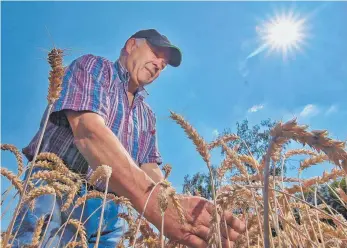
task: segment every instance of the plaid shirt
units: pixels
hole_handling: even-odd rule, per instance
[[[63,110],[86,111],[91,111],[96,113],[103,117],[107,126],[113,131],[138,166],[144,163],[153,163],[162,164],[161,157],[158,148],[156,130],[156,120],[155,115],[149,106],[143,101],[147,94],[144,88],[140,88],[135,95],[132,107],[129,105],[127,93],[129,78],[129,74],[124,67],[120,64],[119,60],[113,63],[104,58],[88,54],[80,57],[75,60],[66,68],[63,80],[61,96],[54,105],[41,145],[40,152],[51,152],[57,154],[72,170],[83,174],[87,174],[87,179],[91,175],[92,171],[87,162],[74,144],[73,139],[73,134]],[[47,108],[41,120],[40,129],[29,144],[23,151],[28,160],[32,160],[34,153],[47,111]]]

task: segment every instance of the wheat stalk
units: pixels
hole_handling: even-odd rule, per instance
[[[82,224],[79,220],[73,219],[69,219],[67,223],[73,225],[76,229],[78,234],[79,234],[81,241],[81,245],[83,248],[87,248],[88,246],[86,231],[84,227],[83,222]]]
[[[177,212],[179,217],[179,221],[182,226],[185,222],[186,224],[186,219],[184,213],[184,212],[181,205],[179,201],[179,197],[176,194],[176,192],[171,186],[168,190],[168,196],[170,197],[173,204]]]
[[[164,248],[164,220],[165,212],[168,206],[168,194],[166,189],[162,187],[158,195],[158,203],[161,213],[162,219],[161,226],[160,237],[161,243],[161,247]]]
[[[168,178],[170,174],[172,169],[171,165],[167,164],[165,165],[164,165],[162,169],[164,172],[164,179],[167,179]]]
[[[2,167],[1,166],[0,171],[1,175],[5,176],[15,187],[22,195],[23,192],[23,186],[22,182],[19,177],[7,169]]]
[[[235,165],[237,169],[241,172],[241,175],[246,177],[248,173],[247,172],[245,167],[242,163],[238,155],[234,150],[229,147],[222,141],[221,140],[221,144],[226,153],[228,157],[231,161],[231,163]]]
[[[216,197],[215,193],[216,191],[214,183],[214,177],[210,163],[210,155],[207,143],[204,140],[192,126],[181,116],[171,111],[171,115],[170,117],[174,120],[183,128],[185,132],[195,145],[197,150],[200,154],[205,162],[206,162],[210,175],[210,182],[212,189],[212,193],[215,209],[214,214],[216,219],[218,223],[217,226],[219,247],[221,248],[222,247],[221,240],[220,227],[219,223],[220,223],[217,207],[216,201]]]
[[[78,198],[75,203],[74,208],[77,208],[89,199],[94,198],[99,198],[103,199],[105,194],[104,193],[99,191],[94,190],[89,192],[83,196]],[[116,204],[123,204],[127,206],[129,208],[131,208],[131,204],[129,200],[127,198],[121,197],[117,197],[113,194],[109,193],[107,195],[106,193],[106,198],[113,201]]]
[[[33,189],[29,191],[27,195],[23,198],[23,204],[27,203],[38,197],[42,195],[49,194],[54,194],[54,196],[56,192],[54,188],[48,185],[44,185]]]
[[[221,146],[221,142],[226,143],[227,143],[234,140],[239,139],[239,137],[237,135],[233,134],[227,134],[227,135],[220,137],[214,141],[208,144],[208,149],[211,150],[219,146]]]
[[[189,139],[191,139],[195,145],[197,150],[200,154],[206,163],[208,163],[210,159],[209,149],[207,144],[204,140],[192,126],[181,116],[171,111],[170,110],[171,115],[170,117],[174,120],[183,128]]]
[[[39,244],[40,236],[42,232],[43,224],[44,226],[45,216],[41,216],[37,222],[34,233],[33,234],[32,242],[31,244],[32,246],[36,246],[36,248]]]
[[[272,137],[281,137],[287,139],[292,139],[299,142],[303,144],[307,144],[319,152],[323,151],[333,163],[343,168],[347,174],[347,152],[343,149],[345,149],[345,142],[338,141],[327,137],[328,133],[326,130],[319,130],[310,132],[306,131],[307,126],[301,126],[297,125],[296,120],[293,120],[283,124],[281,123],[277,124],[275,128],[271,131]]]
[[[22,155],[19,151],[14,145],[8,144],[1,144],[1,150],[7,150],[11,152],[15,155],[17,163],[18,168],[18,172],[17,175],[19,176],[23,173],[24,169],[24,167]]]
[[[96,184],[99,179],[103,178],[108,179],[106,178],[110,178],[112,171],[111,167],[106,165],[100,165],[102,166],[98,166],[94,172],[93,172],[88,181],[89,184],[94,185]]]
[[[332,161],[337,165],[344,167],[344,168],[347,173],[347,166],[345,166],[345,162],[347,159],[347,153],[343,149],[345,145],[343,142],[333,140],[327,137],[327,131],[314,131],[310,132],[306,131],[307,126],[298,126],[295,119],[284,124],[278,123],[271,131],[272,139],[270,143],[268,151],[264,158],[265,169],[264,176],[264,230],[265,236],[264,243],[265,247],[269,247],[269,228],[267,224],[269,220],[269,206],[268,202],[269,196],[268,197],[269,179],[268,181],[270,158],[275,162],[278,160],[283,146],[290,138],[301,143],[309,145],[318,151],[323,151],[328,157]]]
[[[66,211],[68,209],[72,202],[78,190],[78,185],[75,184],[71,179],[57,171],[41,171],[37,172],[31,176],[31,179],[43,179],[47,181],[52,180],[58,180],[70,186],[70,191],[65,202],[64,203],[61,209],[62,211]],[[52,187],[57,190],[57,185],[56,187]]]
[[[101,233],[102,225],[103,221],[104,211],[106,203],[106,195],[108,191],[108,187],[109,181],[110,178],[112,173],[112,169],[110,166],[106,165],[102,165],[97,168],[102,168],[103,174],[103,175],[106,179],[106,183],[105,192],[104,190],[105,195],[103,198],[103,202],[102,206],[101,213],[98,230],[95,246],[98,247],[99,242]]]
[[[52,170],[55,170],[59,172],[76,181],[75,183],[79,184],[81,183],[81,179],[79,175],[77,173],[73,173],[64,163],[62,159],[57,156],[56,154],[47,152],[43,152],[39,154],[38,153],[37,160],[39,160],[35,162],[35,166],[41,167],[45,168],[46,167]]]
[[[53,107],[53,104],[58,97],[60,93],[61,87],[60,87],[63,74],[62,64],[62,60],[63,52],[59,49],[53,48],[48,55],[48,61],[52,68],[52,70],[50,73],[49,81],[50,83],[48,97],[47,95],[48,104],[47,113],[43,125],[33,157],[31,164],[34,165],[36,160],[37,155],[39,151],[46,128],[48,122],[49,116]],[[17,217],[20,209],[19,209],[22,204],[22,200],[26,193],[28,182],[34,166],[31,166],[29,170],[28,176],[24,183],[23,188],[23,195],[20,199],[13,216],[8,227],[8,231],[6,236],[4,240],[4,244],[7,245],[9,240],[9,236],[12,232],[15,220]]]
[[[338,194],[340,198],[341,203],[345,206],[346,206],[347,200],[347,195],[343,190],[342,188],[337,188],[336,191]]]
[[[48,92],[47,99],[49,104],[53,104],[59,97],[62,89],[61,84],[62,86],[62,80],[64,75],[63,60],[62,58],[64,53],[63,50],[54,48],[49,52],[48,57],[48,61],[52,69],[50,72],[49,81],[50,82]]]
[[[319,163],[323,163],[324,161],[328,160],[328,156],[324,154],[318,154],[320,155],[315,155],[307,159],[303,160],[300,164],[300,170],[303,170],[311,166]]]
[[[78,246],[82,246],[82,242],[78,241],[72,241],[68,243],[65,247],[66,248],[74,248]]]

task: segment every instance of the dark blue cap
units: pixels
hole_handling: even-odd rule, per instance
[[[137,32],[129,38],[143,38],[147,40],[150,44],[156,47],[167,48],[169,52],[168,64],[169,64],[174,67],[178,67],[181,64],[182,56],[180,49],[172,44],[171,43],[166,36],[160,34],[157,30],[153,29],[149,29],[145,30],[142,30]]]

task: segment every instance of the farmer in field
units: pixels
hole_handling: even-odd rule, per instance
[[[87,180],[97,166],[104,164],[113,168],[109,184],[110,191],[129,199],[137,211],[142,213],[151,188],[156,183],[164,178],[159,167],[162,162],[157,142],[156,117],[149,105],[145,103],[146,92],[145,87],[153,82],[167,65],[178,67],[181,62],[181,52],[169,40],[154,29],[138,31],[126,41],[119,58],[114,62],[90,54],[79,57],[70,64],[65,73],[60,99],[55,103],[43,141],[40,152],[53,152],[65,161],[71,170],[86,175]],[[184,197],[180,202],[184,210],[187,222],[184,226],[180,225],[178,215],[171,201],[166,212],[164,228],[166,236],[190,247],[207,247],[211,216],[213,209],[211,202],[199,197]],[[37,199],[34,211],[29,211],[20,227],[15,245],[30,244],[37,220],[41,215],[46,215],[48,219],[54,204],[54,195],[44,195]],[[124,222],[116,216],[120,210],[118,205],[110,201],[105,207],[104,220],[99,247],[115,247],[124,232]],[[92,214],[102,203],[102,199],[91,199],[86,202],[82,221],[86,220],[88,216],[92,215],[85,225],[89,246],[93,248],[96,239],[100,215],[100,208],[96,213]],[[60,234],[56,235],[57,231],[66,220],[69,215],[61,210],[61,202],[57,199],[53,215],[42,246],[57,247]],[[227,230],[221,225],[222,242],[224,247],[228,247],[245,229],[244,223],[234,217],[228,212],[225,217],[227,221]],[[156,200],[161,187],[156,187],[145,210],[145,218],[160,229],[161,223],[161,214]],[[31,160],[38,140],[39,132],[22,152]],[[65,230],[60,245],[67,245],[76,230],[69,224]],[[91,188],[84,186],[76,197],[84,195]],[[71,218],[79,219],[78,210]],[[95,189],[103,191],[105,186],[100,185]]]

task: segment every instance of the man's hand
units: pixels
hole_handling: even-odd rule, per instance
[[[180,203],[186,216],[186,223],[183,225],[179,224],[178,220],[179,218],[175,208],[171,202],[165,213],[164,234],[170,239],[193,248],[201,248],[208,247],[209,236],[212,226],[210,221],[215,210],[212,203],[204,198],[193,196],[181,197]],[[245,231],[245,226],[244,222],[236,218],[229,211],[223,215],[220,227],[223,248],[228,248],[228,242],[231,248],[239,235]],[[159,218],[155,218],[153,221],[158,228],[160,228],[160,214]],[[227,230],[225,229],[224,218],[225,218],[227,225]],[[155,223],[159,221],[159,224]],[[229,237],[229,240],[226,238]]]

